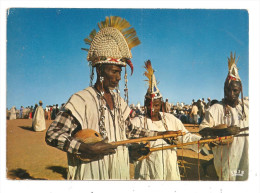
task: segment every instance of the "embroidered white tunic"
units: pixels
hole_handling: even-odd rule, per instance
[[[104,158],[98,161],[86,162],[79,160],[72,156],[72,154],[68,154],[68,164],[69,166],[68,179],[81,180],[106,180],[110,179],[119,180],[126,180],[130,179],[129,164],[129,158],[128,149],[124,146],[118,146],[115,154],[104,156]],[[100,100],[98,93],[91,87],[89,87],[73,95],[66,104],[65,107],[71,111],[73,115],[79,122],[83,130],[84,129],[92,129],[100,133],[99,127],[100,115]],[[125,121],[128,116],[130,112],[130,109],[125,101],[117,93],[111,92],[114,99],[114,109],[110,111],[107,107],[105,113],[105,126],[108,138],[108,142],[119,141],[126,140],[126,136],[125,132],[126,130]]]
[[[180,180],[180,175],[177,160],[177,148],[173,148],[175,149],[171,149],[160,151],[156,151],[151,153],[149,157],[143,160],[135,162],[135,179],[146,180]],[[197,135],[192,134],[187,131],[181,121],[171,114],[167,113],[164,113],[165,117],[165,122],[167,126],[169,131],[176,131],[180,130],[187,133],[187,134],[182,137],[178,137],[178,143],[184,143],[194,141],[198,141],[201,137]],[[131,120],[132,124],[138,127],[145,127],[145,123],[147,125],[147,129],[151,131],[167,131],[162,121],[152,121],[151,119],[147,119],[147,124],[145,122],[145,117],[137,117]],[[158,140],[150,142],[150,147],[152,148],[164,146],[169,146],[163,139],[158,139]],[[191,145],[188,147],[197,152],[198,150],[197,145]],[[160,114],[163,116],[163,113]]]
[[[221,145],[213,147],[214,164],[219,180],[246,180],[248,177],[248,136],[244,137],[234,137],[233,142],[229,145]],[[239,126],[240,128],[249,127],[249,101],[244,99],[246,118],[242,119],[242,110],[241,101],[235,108],[229,107],[228,110],[230,112],[229,116],[224,116],[224,110],[222,102],[215,104],[209,108],[206,112],[205,117],[200,126],[200,130],[206,127],[213,127],[220,124],[225,124],[228,126]],[[239,134],[248,134],[248,131],[244,131]]]
[[[42,106],[38,106],[36,109],[32,122],[32,126],[35,132],[36,131],[44,131],[46,129],[45,116],[44,110],[43,110]]]

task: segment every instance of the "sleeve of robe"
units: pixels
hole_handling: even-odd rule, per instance
[[[207,127],[211,127],[215,126],[214,120],[210,112],[211,111],[206,110],[204,119],[202,121],[199,127],[199,130],[201,130]]]
[[[48,129],[46,133],[45,140],[48,145],[55,147],[63,151],[70,153],[78,153],[79,145],[80,147],[81,142],[72,137],[72,134],[76,132],[82,128],[74,116],[73,117],[69,111],[65,111],[59,113]]]
[[[187,133],[183,136],[181,136],[177,137],[176,143],[178,144],[191,142],[200,140],[201,138],[201,136],[194,134],[190,133],[184,126],[180,120],[176,118],[172,115],[170,114],[172,122],[172,125],[176,125],[174,126],[177,127],[177,130],[182,130],[180,131]],[[188,145],[187,147],[192,150],[196,152],[199,152],[202,147],[202,145],[201,144],[198,150],[198,145],[196,144],[193,145]]]
[[[152,131],[145,128],[144,127],[144,117],[142,116],[140,116],[130,120],[130,124],[129,125],[126,134],[128,139],[129,138],[137,138],[146,137],[157,136],[158,132],[156,131]]]

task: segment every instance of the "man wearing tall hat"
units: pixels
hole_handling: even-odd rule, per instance
[[[197,135],[189,133],[185,128],[181,121],[173,115],[169,113],[165,113],[162,108],[163,100],[162,96],[157,86],[153,68],[149,59],[145,64],[146,71],[145,74],[148,77],[149,87],[145,96],[145,104],[146,112],[145,116],[140,116],[130,120],[134,128],[144,128],[141,130],[148,132],[158,132],[157,135],[165,132],[169,134],[173,132],[179,131],[187,133],[182,136],[177,137],[174,141],[175,144],[181,143],[185,143],[193,141],[198,141],[201,137]],[[173,149],[161,150],[153,152],[146,159],[135,161],[135,171],[134,178],[141,180],[181,180],[177,160],[177,148],[171,148]],[[154,148],[168,146],[171,140],[157,139],[158,140],[149,142],[150,148]],[[137,137],[138,131],[134,130],[128,132],[128,137]],[[189,148],[195,151],[198,151],[198,144],[194,145],[190,145]],[[143,150],[136,148],[136,152],[137,151]]]
[[[89,44],[91,48],[83,50],[88,51],[87,59],[90,63],[91,71],[90,79],[91,85],[85,89],[74,94],[70,98],[61,110],[54,121],[50,126],[46,134],[46,142],[50,145],[66,152],[68,156],[68,179],[81,180],[106,180],[111,179],[122,180],[126,180],[130,179],[128,150],[126,146],[120,146],[116,147],[104,141],[110,142],[126,140],[126,125],[125,121],[129,115],[130,109],[127,104],[128,97],[126,65],[129,65],[133,71],[133,65],[131,62],[132,55],[130,50],[140,43],[135,31],[126,20],[119,17],[112,16],[106,17],[105,21],[98,23],[99,31],[93,30],[85,40],[85,43]],[[77,132],[86,129],[91,129],[100,134],[103,140],[94,144],[87,144],[78,139],[74,136]],[[125,101],[120,95],[118,87],[121,79],[121,72],[124,67],[125,73]],[[76,155],[83,155],[91,160],[87,161],[78,158]],[[95,84],[92,85],[94,74],[95,67],[97,78]]]
[[[43,102],[41,101],[39,101],[39,105],[36,109],[34,114],[32,122],[32,126],[34,131],[44,131],[46,128],[45,117],[45,113],[43,107],[42,108]]]
[[[200,126],[200,134],[207,133],[207,136],[212,136],[229,135],[233,136],[233,140],[225,142],[221,141],[212,147],[214,158],[214,164],[219,180],[247,180],[248,176],[248,142],[249,144],[248,137],[249,133],[248,129],[249,125],[249,101],[243,99],[242,83],[238,73],[237,62],[235,56],[231,53],[230,58],[228,58],[228,65],[229,69],[227,77],[224,84],[224,99],[220,102],[213,105],[206,111],[205,117]],[[238,98],[241,93],[241,100]],[[234,130],[234,128],[239,128],[239,130]]]

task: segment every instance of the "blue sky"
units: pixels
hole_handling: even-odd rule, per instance
[[[106,16],[115,15],[125,18],[136,30],[142,44],[132,49],[134,73],[131,77],[128,72],[129,104],[138,102],[142,104],[147,88],[144,75],[144,61],[150,59],[154,68],[159,88],[164,98],[168,98],[171,103],[182,102],[190,104],[192,99],[205,98],[209,97],[220,100],[223,96],[224,82],[228,71],[227,58],[233,50],[239,57],[238,65],[239,73],[243,83],[244,96],[248,96],[249,69],[248,36],[248,12],[244,10],[174,9],[67,9],[20,8],[10,9],[7,19],[7,107],[32,106],[41,99],[45,105],[49,105],[65,103],[73,93],[83,89],[89,85],[89,67],[86,59],[87,53],[81,50],[82,47],[89,47],[82,40],[88,36],[92,29],[97,28],[97,23],[104,20]],[[123,97],[123,83],[120,88]],[[122,73],[122,84],[124,73]]]

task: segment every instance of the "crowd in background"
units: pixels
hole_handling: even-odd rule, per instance
[[[36,110],[38,106],[38,104],[35,104],[35,106],[29,106],[25,107],[21,106],[21,107],[17,109],[14,105],[13,107],[9,109],[7,107],[6,112],[6,116],[7,120],[20,119],[32,119]],[[47,105],[44,110],[45,115],[45,119],[48,120],[53,120],[57,117],[56,116],[60,110],[60,109],[64,104],[62,104],[60,108],[57,103],[56,105]]]
[[[199,98],[196,102],[194,98],[191,104],[186,104],[182,102],[177,102],[176,104],[170,103],[169,102],[167,98],[164,102],[162,112],[172,113],[175,117],[179,118],[182,122],[182,123],[189,124],[200,124],[205,114],[205,111],[212,105],[218,102],[218,100],[212,100],[208,97],[206,102],[204,98],[200,99]],[[140,115],[144,115],[145,114],[145,110],[143,106],[131,104],[130,107],[132,109],[131,114],[131,118],[133,118]]]
[[[162,111],[163,112],[171,113],[182,121],[182,123],[189,124],[200,124],[204,117],[205,113],[206,110],[212,105],[218,102],[216,99],[212,100],[208,97],[206,102],[204,98],[196,100],[194,98],[191,103],[192,104],[186,104],[182,102],[177,102],[176,104],[170,103],[169,103],[167,98],[164,102],[164,103]],[[17,119],[32,119],[35,111],[39,104],[35,104],[35,107],[31,106],[25,107],[21,106],[20,109],[15,109],[17,108],[13,107],[10,109],[6,109],[6,115],[8,120]],[[48,120],[54,120],[64,103],[60,107],[58,104],[54,105],[47,105],[44,110],[45,114],[45,119]],[[136,104],[138,105],[132,104],[130,105],[131,111],[131,115],[130,113],[131,118],[133,118],[140,115],[144,115],[145,111],[144,107],[140,105],[140,103]]]
[[[205,112],[205,110],[209,108],[214,103],[219,102],[216,100],[211,100],[209,97],[207,103],[203,98],[196,101],[193,99],[191,104],[186,104],[182,102],[178,102],[174,105],[173,103],[169,103],[167,98],[164,102],[164,104],[162,108],[162,112],[164,112],[171,113],[182,121],[182,123],[193,124],[200,124],[204,116]],[[6,115],[8,120],[17,119],[32,119],[36,110],[39,104],[35,104],[35,107],[31,106],[25,107],[21,106],[19,110],[14,106],[8,110],[7,108],[6,110]],[[54,120],[64,103],[60,107],[58,104],[54,105],[47,105],[44,110],[46,120]],[[130,113],[131,118],[133,118],[140,115],[144,115],[145,111],[144,107],[140,105],[140,103],[136,104],[138,105],[131,104],[130,106],[131,110],[131,115]]]

